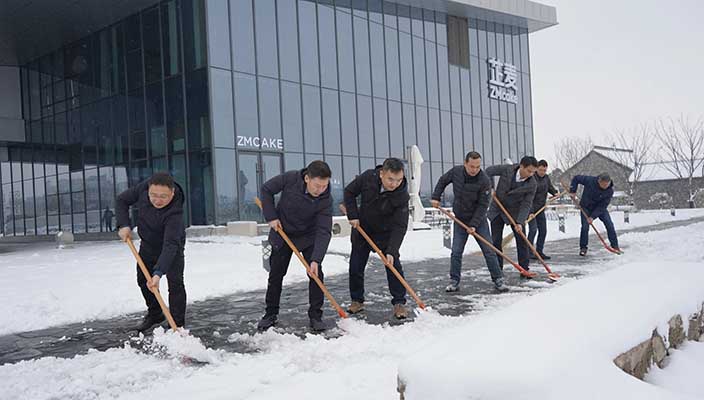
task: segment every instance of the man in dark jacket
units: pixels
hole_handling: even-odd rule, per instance
[[[576,193],[579,184],[583,185],[584,188],[580,202],[580,205],[588,217],[581,213],[580,249],[579,256],[586,256],[588,248],[588,242],[589,228],[594,219],[599,218],[605,226],[610,244],[613,249],[620,252],[616,231],[607,208],[613,196],[613,183],[609,175],[604,173],[597,176],[591,176],[577,175],[571,180],[570,193]]]
[[[306,169],[290,171],[272,178],[261,187],[261,197],[264,217],[271,228],[268,239],[273,248],[269,259],[270,267],[266,297],[266,312],[258,325],[258,330],[266,330],[275,324],[278,317],[283,278],[287,272],[292,255],[292,251],[275,229],[283,229],[308,263],[312,271],[322,282],[324,277],[321,265],[332,235],[332,202],[329,185],[331,170],[324,161],[312,161]],[[311,328],[317,331],[326,330],[327,326],[322,319],[323,292],[311,277],[309,283],[309,307],[308,314]],[[279,203],[275,205],[274,196],[281,193]]]
[[[514,165],[498,165],[487,168],[486,173],[491,177],[500,176],[496,188],[496,195],[518,226],[512,228],[516,242],[519,265],[529,271],[529,250],[526,241],[520,236],[519,231],[524,232],[524,224],[530,212],[537,187],[536,181],[533,177],[538,166],[537,160],[531,156],[526,156],[521,159],[520,164]],[[494,201],[492,201],[487,215],[490,221],[493,245],[501,250],[504,225],[511,225],[509,219]],[[503,267],[503,259],[497,255],[498,262]]]
[[[382,165],[364,172],[349,183],[344,192],[344,201],[348,219],[353,227],[361,226],[386,256],[389,261],[403,277],[403,269],[400,261],[399,250],[408,227],[409,211],[409,198],[407,181],[404,175],[404,166],[402,161],[397,158],[387,158]],[[354,230],[351,235],[352,247],[349,268],[349,282],[351,301],[349,312],[355,314],[364,310],[364,272],[372,249],[358,231]],[[393,313],[397,319],[407,318],[406,303],[406,291],[399,279],[386,267],[387,280],[392,297]],[[361,194],[361,205],[357,207],[357,198]]]
[[[139,210],[137,220],[138,233],[141,240],[139,254],[152,275],[152,279],[148,282],[137,265],[137,281],[149,310],[137,330],[142,332],[163,321],[165,317],[152,290],[158,290],[161,277],[165,275],[168,281],[170,311],[177,326],[183,327],[185,323],[186,293],[183,280],[184,264],[185,230],[183,220],[183,205],[185,197],[182,189],[168,173],[155,173],[151,178],[123,192],[117,197],[116,210],[118,233],[121,239],[125,241],[129,238],[132,232],[129,215],[129,206]]]
[[[470,227],[469,232],[456,223],[453,227],[453,234],[450,273],[450,284],[446,287],[446,292],[455,292],[459,290],[459,284],[461,276],[462,257],[467,240],[470,233],[478,234],[489,242],[490,234],[486,216],[491,194],[491,180],[481,168],[481,155],[477,152],[472,151],[466,154],[464,165],[454,167],[441,176],[436,185],[432,197],[431,203],[435,208],[440,207],[440,199],[447,185],[452,184],[454,197],[453,204],[453,212],[458,219]],[[508,290],[505,286],[503,280],[503,274],[494,252],[482,242],[475,238],[482,251],[493,282],[497,291],[504,292]]]
[[[548,163],[545,159],[538,162],[538,168],[533,178],[537,184],[536,192],[531,209],[531,213],[529,217],[533,217],[529,223],[529,231],[528,238],[531,243],[535,245],[537,251],[544,260],[548,260],[552,258],[544,254],[544,248],[547,232],[547,224],[544,210],[537,214],[535,214],[545,206],[548,192],[552,195],[559,193],[552,184],[550,178],[547,174]],[[530,258],[538,259],[532,253]],[[537,233],[537,243],[534,241]]]

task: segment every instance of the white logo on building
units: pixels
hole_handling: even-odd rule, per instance
[[[264,138],[244,136],[237,136],[237,147],[252,147],[262,149],[269,149],[284,150],[283,139],[268,138]]]
[[[518,103],[518,98],[517,94],[518,90],[517,85],[518,73],[515,65],[503,62],[494,58],[488,59],[490,78],[488,83],[489,85],[489,97],[495,99],[512,103]]]

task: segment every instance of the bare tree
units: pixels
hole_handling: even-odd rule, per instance
[[[593,149],[593,143],[590,137],[588,136],[585,138],[563,138],[554,145],[555,155],[555,167],[565,171],[574,165]]]
[[[663,166],[676,177],[687,180],[690,204],[693,203],[696,192],[693,182],[694,176],[704,164],[704,122],[701,117],[694,122],[682,116],[676,120],[670,118],[666,120],[661,119],[655,123],[656,136],[663,147]]]
[[[648,178],[646,164],[652,160],[652,147],[655,141],[654,129],[647,124],[643,124],[639,126],[628,130],[614,131],[609,138],[612,142],[613,149],[627,149],[627,151],[613,151],[612,155],[618,162],[633,169],[629,185],[629,195],[633,197],[637,183]]]

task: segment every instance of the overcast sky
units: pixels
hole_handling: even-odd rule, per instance
[[[532,34],[530,38],[534,126],[537,157],[552,160],[554,152],[554,143],[566,136],[575,137],[591,135],[596,144],[610,145],[603,136],[617,129],[627,129],[660,117],[688,115],[693,118],[704,117],[704,0],[665,0],[536,0],[556,7],[559,25]]]

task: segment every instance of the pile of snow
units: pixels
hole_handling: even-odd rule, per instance
[[[684,399],[689,397],[673,388],[669,391],[638,380],[622,372],[612,361],[616,356],[649,338],[653,328],[664,324],[674,314],[688,315],[696,311],[704,297],[701,287],[704,277],[701,265],[704,255],[700,232],[704,227],[702,223],[663,232],[627,234],[630,252],[608,263],[619,268],[537,294],[497,312],[462,321],[455,328],[436,334],[435,344],[412,355],[400,363],[399,376],[407,385],[406,399],[448,398],[505,399],[592,399],[597,398]],[[699,380],[697,369],[690,369],[688,379]]]

